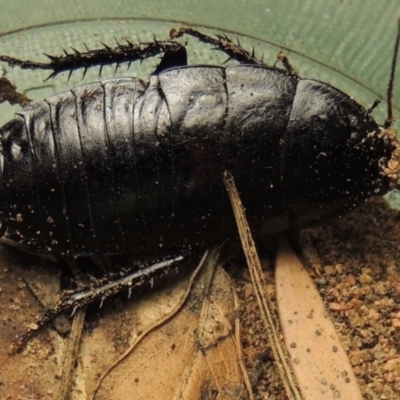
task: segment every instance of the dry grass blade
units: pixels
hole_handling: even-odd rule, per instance
[[[71,332],[67,342],[67,344],[63,351],[63,360],[61,378],[57,400],[63,400],[68,399],[68,397],[73,379],[77,357],[81,340],[81,336],[83,328],[86,313],[86,309],[83,308],[76,311],[71,327]]]
[[[232,175],[227,171],[225,171],[224,178],[226,187],[229,194],[238,227],[239,233],[249,269],[254,289],[271,345],[277,363],[281,378],[290,399],[300,400],[302,397],[298,389],[296,381],[287,358],[286,351],[282,346],[279,340],[269,302],[268,298],[265,292],[266,283],[264,282],[262,270],[255,246],[245,214]]]

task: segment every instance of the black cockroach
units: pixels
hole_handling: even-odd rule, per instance
[[[396,186],[399,174],[399,144],[390,128],[392,121],[392,94],[400,35],[400,21],[388,93],[388,118],[382,126],[378,125],[368,111],[343,92],[324,82],[299,78],[291,68],[283,69],[267,66],[224,36],[212,38],[190,29],[173,30],[172,37],[189,34],[218,47],[241,64],[226,67],[214,66],[187,66],[185,47],[173,41],[130,44],[50,57],[50,63],[38,63],[1,56],[0,60],[24,68],[47,68],[56,76],[61,71],[140,59],[164,52],[162,61],[147,83],[135,77],[110,79],[79,86],[69,91],[51,96],[18,112],[13,120],[0,128],[1,192],[0,217],[2,238],[32,252],[74,256],[123,253],[195,245],[221,240],[234,235],[236,231],[229,200],[224,188],[222,176],[224,169],[232,173],[246,208],[250,224],[258,234],[268,234],[315,225],[347,212],[374,195],[382,195]]]

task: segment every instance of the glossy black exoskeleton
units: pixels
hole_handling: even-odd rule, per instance
[[[232,173],[246,209],[250,224],[256,233],[267,234],[318,224],[347,212],[373,195],[383,195],[397,184],[399,169],[399,145],[390,129],[392,119],[390,90],[388,119],[383,126],[377,124],[368,111],[346,94],[324,82],[299,78],[293,71],[266,66],[224,37],[214,39],[189,29],[181,29],[175,36],[187,33],[216,45],[243,64],[228,66],[186,66],[185,48],[173,41],[121,46],[55,57],[47,65],[1,56],[0,60],[26,68],[49,68],[55,75],[61,71],[111,62],[126,61],[165,52],[163,60],[148,83],[133,77],[110,79],[79,86],[69,91],[51,96],[18,112],[14,119],[0,129],[1,157],[0,167],[1,185],[0,219],[4,238],[27,250],[58,255],[82,255],[123,253],[176,246],[181,247],[217,241],[236,234],[236,227],[222,177],[224,169]],[[395,66],[390,80],[393,87]],[[398,38],[393,65],[398,50]]]

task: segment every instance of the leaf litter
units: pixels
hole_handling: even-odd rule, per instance
[[[356,211],[328,226],[303,231],[299,237],[303,266],[310,274],[325,305],[326,314],[332,319],[336,332],[352,366],[363,399],[396,399],[400,393],[400,293],[399,252],[400,248],[399,213],[391,209],[380,199],[365,204]],[[32,340],[23,353],[11,357],[7,352],[15,335],[36,319],[41,310],[22,279],[28,269],[39,268],[37,259],[3,247],[0,252],[1,263],[0,278],[0,309],[3,327],[0,331],[0,342],[3,350],[0,354],[0,389],[5,398],[57,398],[62,372],[62,363],[65,340],[49,328]],[[89,316],[85,322],[79,354],[74,361],[73,382],[69,398],[78,399],[89,398],[102,375],[116,362],[150,325],[154,325],[175,307],[172,285],[166,289],[166,298],[157,292],[118,307],[118,298],[100,312],[101,316]],[[226,326],[238,326],[236,318],[238,309],[241,329],[225,337],[236,346],[235,386],[251,397],[251,391],[245,381],[250,381],[256,399],[289,399],[277,368],[276,358],[271,349],[257,303],[249,272],[231,261],[228,266],[239,298],[239,305],[232,305],[234,312]],[[276,316],[274,265],[269,252],[261,251],[261,273],[266,281],[264,291],[272,303],[272,310]],[[241,350],[236,338],[240,334],[247,374],[240,368]],[[217,386],[200,385],[198,375],[190,386],[204,389]],[[207,398],[218,398],[216,391],[210,390]],[[171,374],[176,374],[175,365],[167,364]],[[185,284],[176,282],[182,296]],[[188,381],[182,378],[183,388],[189,388]],[[278,337],[281,341],[285,335],[278,329]],[[54,275],[58,277],[57,268],[52,265]],[[199,318],[192,329],[199,329]],[[327,356],[332,356],[332,345]],[[294,342],[285,345],[290,349]],[[165,310],[157,312],[157,306]],[[222,381],[221,376],[213,383]],[[161,379],[153,373],[154,379]]]

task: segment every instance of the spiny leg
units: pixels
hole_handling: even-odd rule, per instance
[[[239,42],[236,44],[229,38],[225,35],[216,35],[216,39],[191,28],[181,28],[177,30],[173,28],[170,32],[171,39],[175,39],[183,36],[184,35],[189,35],[195,37],[199,40],[204,43],[213,45],[215,48],[220,50],[227,54],[230,58],[235,60],[241,63],[259,65],[266,65],[263,61],[255,57],[254,50],[250,53],[241,46]]]
[[[107,277],[96,282],[92,282],[87,288],[74,290],[64,291],[61,302],[51,308],[47,309],[40,319],[36,323],[33,328],[20,335],[14,343],[14,352],[19,352],[31,337],[37,333],[39,328],[44,326],[62,312],[68,311],[72,316],[76,310],[86,306],[96,301],[100,301],[100,307],[104,300],[123,291],[128,291],[128,298],[140,291],[144,292],[162,284],[164,280],[180,274],[185,270],[185,261],[190,257],[190,251],[183,250],[176,255],[167,257],[162,260],[142,265],[141,268],[128,271],[122,275],[118,273],[111,279]]]
[[[183,46],[177,42],[169,41],[160,41],[154,40],[153,42],[134,44],[128,41],[124,44],[117,43],[116,47],[111,47],[103,44],[104,48],[91,50],[85,45],[87,51],[81,52],[72,48],[73,52],[69,54],[65,49],[63,55],[59,56],[55,56],[44,54],[51,60],[46,63],[37,62],[29,60],[22,60],[4,55],[0,55],[0,61],[5,63],[12,67],[18,66],[23,69],[35,69],[50,70],[51,73],[47,79],[54,77],[62,72],[69,71],[71,76],[72,71],[80,68],[84,68],[84,76],[88,68],[96,66],[100,66],[100,75],[103,66],[108,65],[115,64],[117,68],[120,63],[125,62],[132,62],[152,57],[164,52],[175,53],[180,53]],[[177,60],[182,63],[182,54]]]
[[[171,39],[175,39],[181,37],[186,34],[195,37],[204,43],[211,44],[216,48],[224,52],[231,58],[241,63],[267,66],[262,59],[255,58],[254,48],[251,53],[242,47],[239,42],[236,44],[229,38],[225,35],[216,35],[217,39],[211,37],[191,28],[181,28],[177,30],[173,28],[170,32]],[[276,63],[280,61],[286,70],[290,75],[299,76],[287,57],[281,52],[279,52],[277,56],[277,61],[274,65],[275,68]]]

